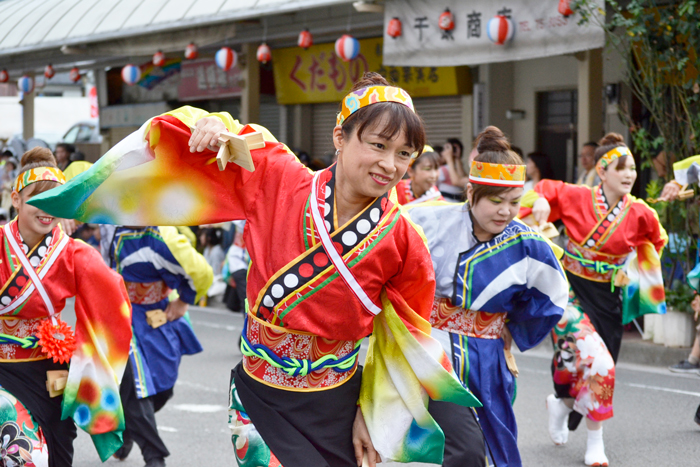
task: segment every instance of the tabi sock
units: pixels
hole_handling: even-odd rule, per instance
[[[546,404],[549,416],[549,433],[552,440],[556,445],[564,445],[568,440],[569,430],[567,424],[568,416],[572,409],[568,408],[564,402],[553,394],[550,394],[546,400]]]
[[[588,429],[588,433],[587,448],[585,456],[585,464],[588,466],[608,466],[608,460],[604,451],[603,430],[602,427],[597,430],[592,430]]]

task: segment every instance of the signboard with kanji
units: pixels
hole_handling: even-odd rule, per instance
[[[237,66],[225,71],[218,67],[214,60],[200,60],[196,61],[183,61],[181,67],[181,79],[178,88],[179,101],[188,101],[237,96],[240,96],[242,92],[241,81],[241,71]]]
[[[389,37],[385,29],[384,63],[396,66],[439,66],[472,65],[528,59],[559,55],[603,47],[605,41],[603,29],[594,21],[579,25],[580,16],[569,9],[573,0],[472,0],[468,2],[457,0],[446,0],[440,3],[429,0],[387,0],[385,4],[385,24],[397,17],[403,24],[402,35],[396,38]],[[441,26],[441,14],[443,19],[451,14],[452,22],[446,22]],[[602,9],[604,0],[598,0]]]
[[[342,61],[335,53],[333,43],[316,45],[306,50],[296,47],[273,50],[273,67],[277,99],[279,104],[299,104],[333,102],[340,102],[355,82],[367,71],[376,71],[385,76],[390,82],[403,88],[413,97],[442,96],[446,95],[467,94],[471,92],[471,84],[469,70],[464,67],[387,67],[382,64],[382,38],[360,39],[360,52],[357,58],[349,62]]]

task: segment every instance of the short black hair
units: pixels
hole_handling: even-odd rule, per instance
[[[599,146],[600,145],[596,142],[594,141],[590,141],[583,144],[583,147],[590,146],[588,147],[598,148]]]

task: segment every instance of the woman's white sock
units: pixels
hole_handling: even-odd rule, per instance
[[[588,429],[588,433],[587,448],[585,456],[585,464],[588,466],[608,466],[608,460],[604,451],[603,430],[602,427],[597,430],[592,430]]]
[[[572,409],[568,408],[564,402],[553,394],[551,394],[546,398],[546,403],[549,415],[549,433],[552,440],[556,445],[564,445],[568,440],[568,436],[569,432],[567,423],[568,421],[568,416]]]

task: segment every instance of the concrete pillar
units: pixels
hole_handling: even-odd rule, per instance
[[[312,110],[311,105],[306,105],[298,104],[291,107],[291,137],[292,147],[301,149],[311,154],[312,146],[311,128],[312,120]]]
[[[507,137],[511,137],[513,133],[513,125],[512,121],[506,118],[506,111],[513,108],[514,102],[514,66],[513,62],[505,62],[483,65],[479,66],[479,82],[485,83],[487,98],[485,99],[488,106],[488,118],[485,124],[495,126],[502,130]],[[512,143],[517,145],[517,141]]]
[[[579,152],[585,142],[599,140],[603,135],[604,128],[603,119],[603,99],[602,95],[603,85],[603,68],[602,49],[594,49],[575,54],[578,61],[578,113],[577,144]]]
[[[256,58],[257,46],[252,43],[243,44],[243,55],[245,58],[245,66],[243,70],[244,87],[242,91],[240,120],[242,124],[258,123],[260,114],[260,74],[259,63]]]
[[[23,108],[23,115],[22,119],[23,123],[23,138],[25,141],[34,137],[34,125],[35,91],[28,94],[23,94],[21,103]],[[33,71],[26,74],[35,80],[35,75]]]

